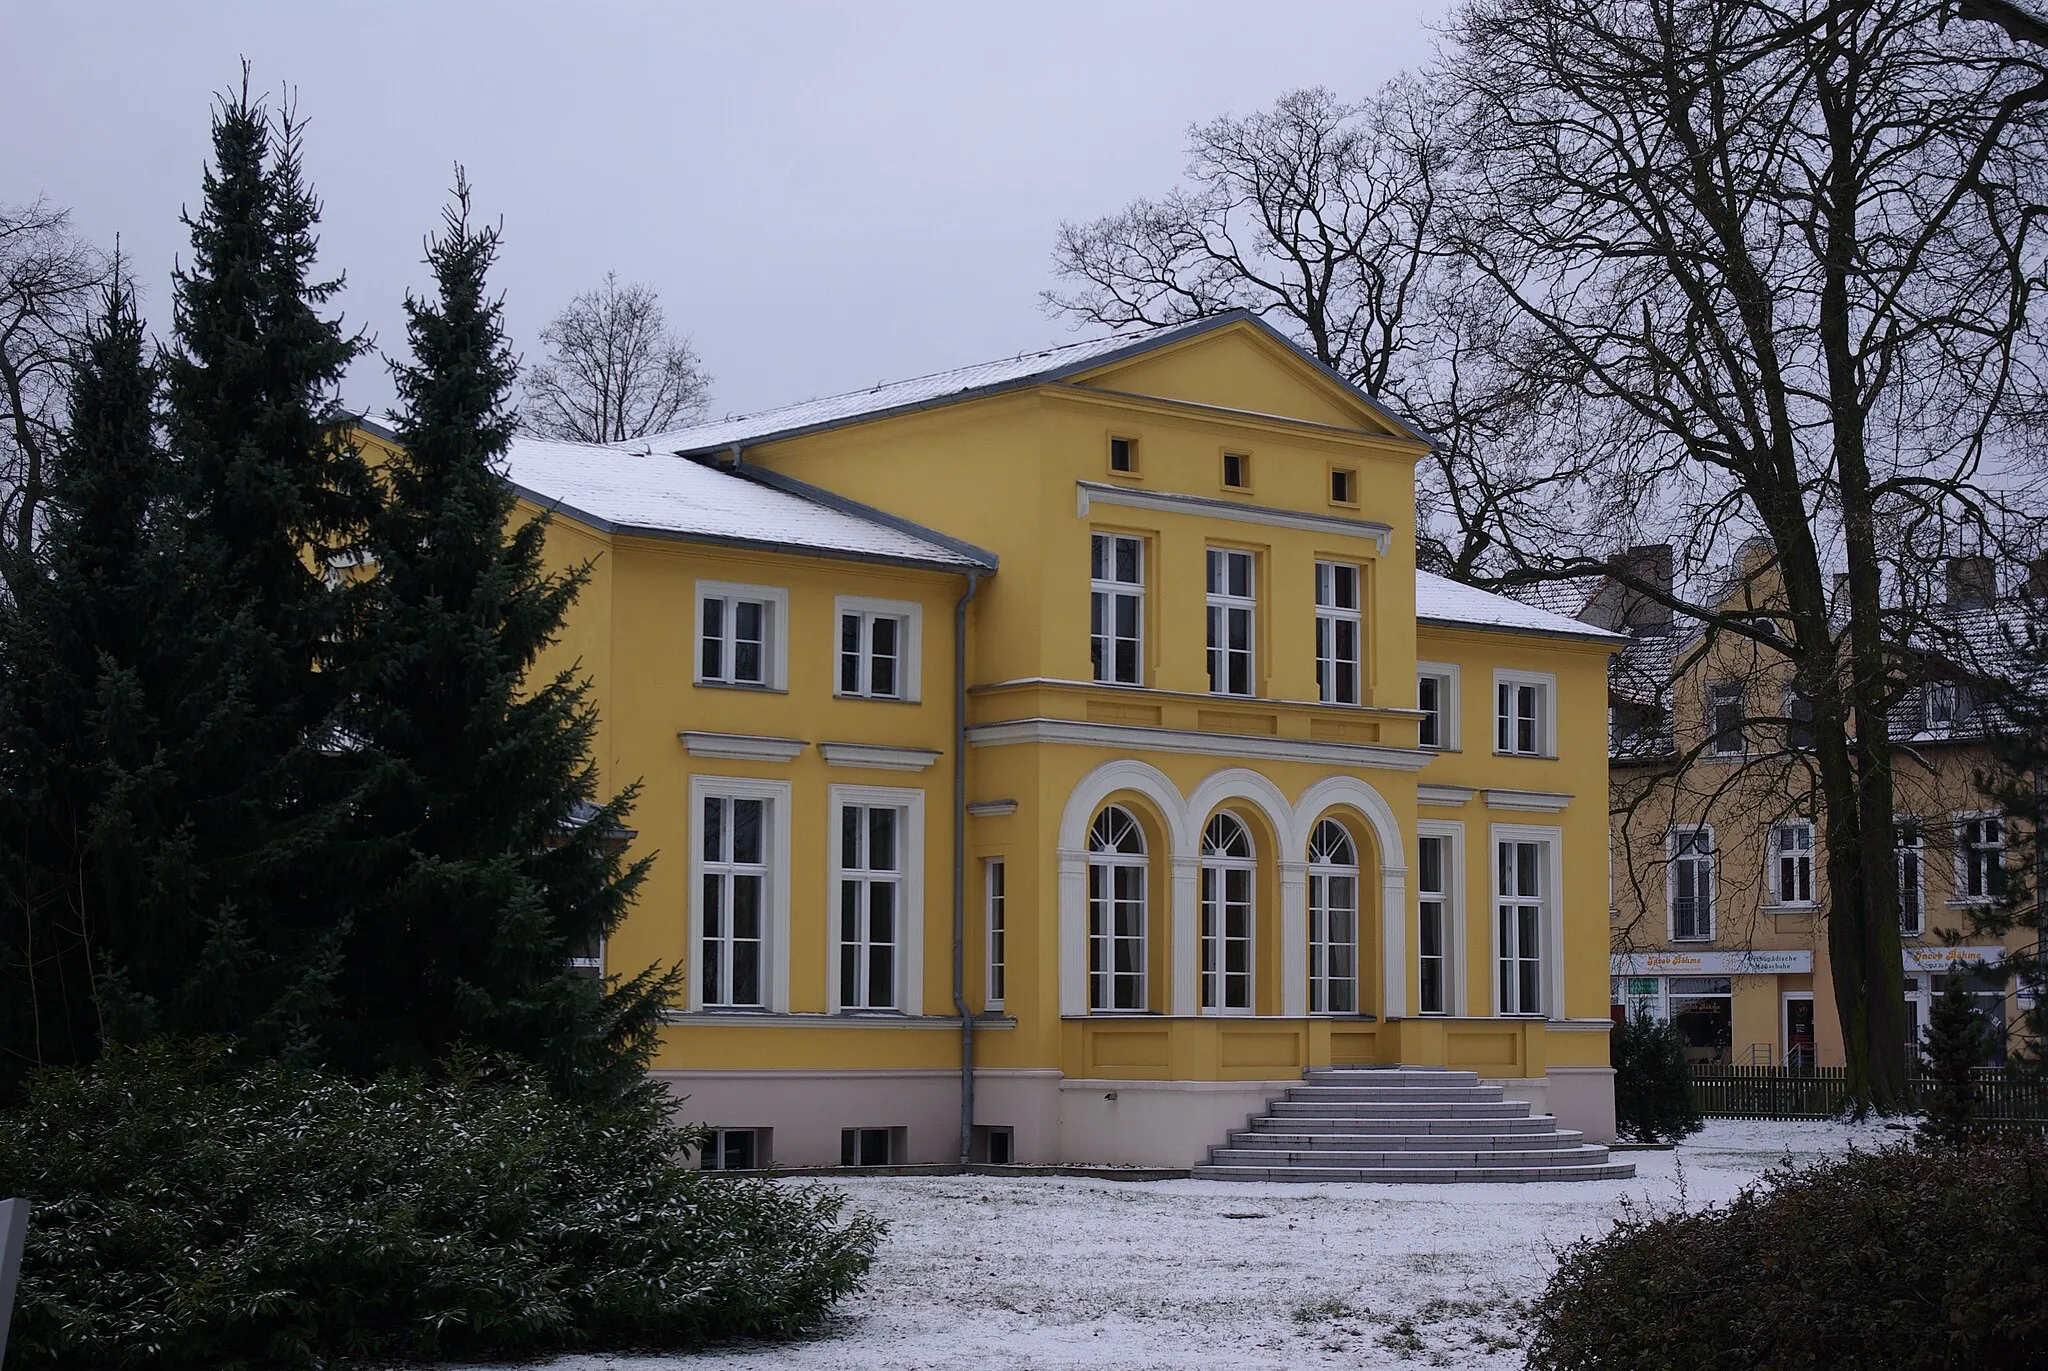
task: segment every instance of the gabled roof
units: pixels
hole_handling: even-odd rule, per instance
[[[1622,635],[1508,597],[1481,590],[1420,570],[1416,574],[1416,611],[1418,623],[1454,627],[1474,627],[1581,639],[1622,645],[1626,640]]]
[[[1422,442],[1430,441],[1405,420],[1320,363],[1251,311],[1238,309],[1189,322],[1107,336],[777,408],[706,422],[620,444],[630,450],[707,454],[830,429],[862,421],[985,397],[1016,389],[1056,382],[1235,324],[1249,324],[1277,342],[1403,434]]]
[[[764,483],[667,453],[630,452],[618,447],[520,437],[508,449],[503,471],[515,490],[538,505],[559,511],[601,530],[904,565],[993,571],[995,555],[916,525],[791,482]]]

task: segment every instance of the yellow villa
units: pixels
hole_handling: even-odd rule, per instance
[[[1413,468],[1428,440],[1245,313],[1055,349],[608,447],[520,439],[507,463],[524,505],[553,512],[549,555],[593,572],[549,670],[573,664],[593,682],[605,784],[641,783],[633,851],[658,857],[632,914],[600,953],[608,972],[681,964],[688,993],[663,1032],[655,1071],[716,1134],[707,1166],[980,1160],[1189,1166],[1319,1068],[1394,1065],[1473,1072],[1510,1111],[1604,1142],[1614,1131],[1607,992],[1607,669],[1616,634],[1416,571]],[[1374,1080],[1469,1080],[1404,1071]]]

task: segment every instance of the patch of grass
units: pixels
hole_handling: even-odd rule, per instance
[[[1367,1317],[1366,1311],[1353,1306],[1341,1298],[1334,1296],[1327,1296],[1321,1299],[1296,1305],[1291,1312],[1291,1317],[1296,1323],[1304,1325]]]

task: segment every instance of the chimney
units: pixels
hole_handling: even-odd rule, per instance
[[[2024,593],[2029,598],[2038,602],[2048,600],[2048,554],[2040,554],[2028,561]]]
[[[1996,568],[1993,559],[1980,553],[1950,557],[1946,563],[1947,607],[1951,609],[1977,609],[1990,607],[1996,599]]]
[[[1631,546],[1611,558],[1610,563],[1617,571],[1627,573],[1667,594],[1671,592],[1673,581],[1673,547],[1668,543]],[[1674,620],[1671,606],[1624,587],[1620,596],[1618,629],[1646,636],[1659,636],[1670,632]]]

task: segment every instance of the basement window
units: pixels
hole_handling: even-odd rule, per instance
[[[902,1154],[903,1128],[852,1128],[842,1130],[841,1166],[885,1166],[897,1163]]]
[[[701,1168],[707,1171],[751,1171],[767,1166],[769,1157],[768,1140],[770,1129],[715,1129],[703,1149]]]
[[[970,1161],[997,1165],[1015,1165],[1014,1129],[1006,1126],[974,1125],[971,1137]]]

